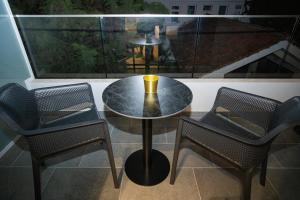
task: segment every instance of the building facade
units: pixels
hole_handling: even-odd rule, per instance
[[[169,10],[171,15],[172,14],[182,14],[201,15],[205,14],[216,15],[237,15],[242,14],[244,7],[245,0],[181,0],[183,1],[175,0],[146,0],[149,2],[160,2],[164,4]]]

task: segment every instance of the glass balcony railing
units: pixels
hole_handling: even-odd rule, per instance
[[[15,18],[34,71],[36,78],[120,78],[136,74],[155,73],[178,78],[300,78],[299,33],[299,16],[225,16],[157,15],[41,15],[34,16],[28,15],[17,15]]]

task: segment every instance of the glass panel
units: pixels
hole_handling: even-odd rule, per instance
[[[85,15],[81,16],[64,16],[60,17],[36,16],[25,16],[17,17],[18,26],[36,77],[43,78],[116,78],[129,76],[135,74],[144,74],[149,73],[166,75],[171,77],[192,78],[298,78],[300,73],[299,36],[299,25],[295,28],[296,19],[292,17],[250,17],[244,16],[228,17],[222,16],[214,17],[210,16],[206,17],[169,16],[145,16],[141,15],[131,16],[126,15],[116,16],[94,16]]]
[[[103,54],[100,47],[101,43],[101,38],[99,22],[97,18],[79,18],[45,17],[23,17],[16,20],[18,21],[19,29],[26,47],[36,76],[40,78],[68,78],[79,77],[83,78],[88,77],[105,77],[105,72]]]
[[[288,46],[288,38],[291,32],[295,19],[291,18],[223,18],[219,17],[217,18],[201,18],[199,22],[199,33],[197,42],[195,66],[194,67],[195,77],[223,78],[290,78],[294,77],[294,73],[298,73],[296,68],[286,63],[286,58],[285,53]],[[284,27],[281,23],[285,23]]]
[[[195,44],[197,32],[196,26],[193,25],[193,22],[198,20],[194,17],[184,17],[186,18],[179,17],[177,23],[173,23],[171,18],[165,18],[165,22],[161,36],[163,42],[160,46],[160,69],[162,69],[159,73],[169,74],[169,76],[180,77],[192,77],[193,63],[194,55],[193,53],[187,56],[182,56],[189,48],[192,52],[195,48],[196,42]],[[189,25],[192,24],[192,26]]]
[[[131,50],[130,46],[127,42],[131,35],[134,35],[134,27],[130,26],[130,20],[123,18],[111,18],[105,17],[103,18],[99,18],[99,22],[101,23],[103,43],[102,47],[105,55],[105,63],[108,74],[114,73],[124,75],[128,74],[133,73],[132,68]]]
[[[181,26],[195,18],[181,18],[181,20],[174,23],[173,19],[164,17],[150,18],[133,17],[120,19],[121,18],[105,17],[102,20],[105,55],[105,59],[108,63],[108,77],[123,77],[133,74],[158,73],[176,77],[184,77],[188,76],[191,77],[192,69],[192,63],[186,62],[185,58],[177,62],[175,54],[180,54],[181,50],[181,46],[184,41],[180,39],[183,34],[189,34],[191,41],[189,48],[194,48],[196,29],[192,27],[187,29],[185,29]],[[121,23],[123,25],[117,25],[117,23]]]

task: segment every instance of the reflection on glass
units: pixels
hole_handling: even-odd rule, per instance
[[[105,77],[104,74],[105,71],[103,61],[104,60],[101,48],[99,48],[100,41],[99,32],[99,24],[97,18],[68,18],[54,17],[38,18],[22,17],[18,19],[19,27],[23,37],[31,63],[37,77],[41,78],[56,77],[60,78],[67,77],[93,77],[98,78]]]
[[[29,57],[37,78],[63,78],[67,77],[78,78],[118,78],[125,77],[135,74],[161,74],[172,77],[193,78],[287,78],[299,78],[299,66],[300,55],[294,52],[299,52],[299,27],[295,29],[296,17],[225,17],[186,17],[176,16],[176,21],[171,17],[166,16],[160,17],[147,17],[136,15],[137,16],[111,17],[46,17],[17,17],[18,26]],[[137,39],[146,41],[144,45],[132,43],[132,41]],[[193,7],[189,6],[190,12],[193,12]],[[160,41],[158,44],[152,41]]]

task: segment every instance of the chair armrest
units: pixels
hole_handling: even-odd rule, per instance
[[[180,120],[182,120],[185,122],[189,123],[194,126],[208,130],[213,133],[221,135],[225,137],[236,141],[247,145],[255,146],[259,146],[257,142],[257,140],[251,140],[246,138],[240,137],[227,131],[223,130],[220,129],[209,125],[200,121],[197,121],[193,119],[186,117],[181,117]]]
[[[65,125],[58,126],[52,127],[44,128],[33,130],[23,130],[22,133],[25,137],[29,137],[38,135],[49,134],[56,132],[79,128],[93,125],[98,124],[102,124],[106,123],[105,121],[101,119],[96,119],[98,120],[87,121]]]
[[[296,122],[293,122],[295,123],[283,123],[273,129],[269,132],[268,133],[267,135],[259,139],[258,142],[259,144],[263,144],[271,142],[280,134],[284,131],[290,128],[290,127],[294,127],[298,125],[300,123]]]

